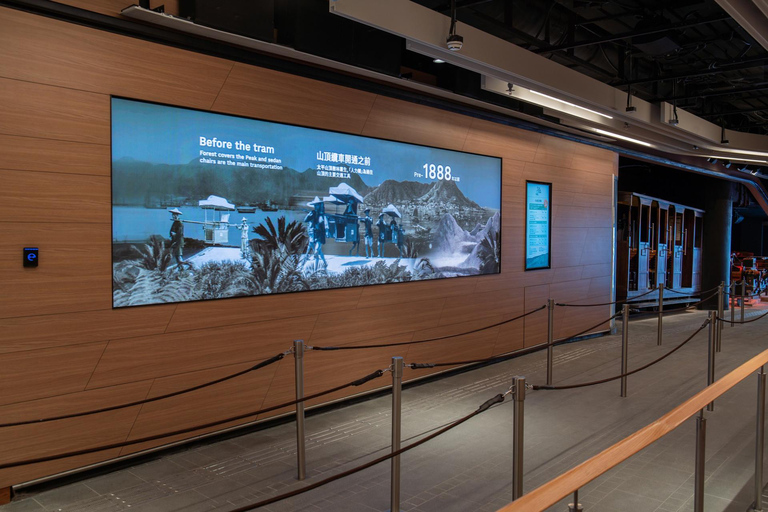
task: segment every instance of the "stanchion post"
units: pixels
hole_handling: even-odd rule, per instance
[[[628,353],[629,305],[624,303],[622,313],[622,342],[621,365],[621,390],[620,397],[627,397],[627,376],[626,376],[628,365]]]
[[[401,445],[401,418],[402,404],[401,397],[404,362],[402,357],[392,357],[392,442],[391,451],[394,452],[400,449]],[[400,455],[391,458],[391,493],[390,497],[391,503],[390,512],[400,512]]]
[[[548,320],[547,343],[547,362],[546,385],[553,385],[553,358],[554,326],[554,322],[555,304],[554,300],[550,298],[547,302]]]
[[[297,402],[296,407],[297,458],[298,474],[298,480],[304,480],[306,476],[306,461],[305,438],[305,421],[304,402],[299,400],[304,399],[304,374],[303,365],[305,346],[303,340],[294,340],[293,350],[295,362],[295,394]]]
[[[526,379],[522,376],[513,376],[514,392],[514,405],[513,444],[513,473],[512,477],[513,483],[513,500],[520,498],[523,494],[524,449],[524,403],[526,391],[525,386]]]
[[[576,489],[573,494],[573,503],[568,503],[568,512],[582,512],[583,508],[579,501],[579,491],[580,490]]]
[[[734,327],[735,323],[735,307],[736,301],[735,297],[736,285],[733,281],[729,286],[730,306],[730,312],[731,320],[730,327]]]
[[[706,443],[706,419],[702,410],[696,420],[696,441],[695,466],[694,505],[694,512],[703,512],[704,508],[704,490]]]
[[[657,345],[660,346],[662,345],[662,335],[663,311],[663,299],[664,283],[658,283],[659,296],[658,299],[659,303],[658,310],[658,316],[657,339]]]
[[[763,506],[762,500],[763,486],[764,443],[765,413],[766,374],[762,366],[758,375],[757,398],[756,427],[755,473],[754,474],[754,483],[755,499],[753,509],[754,512],[763,512]]]
[[[722,333],[724,310],[724,282],[721,282],[718,288],[717,320],[717,334],[716,351],[720,352],[722,348]]]
[[[709,328],[708,331],[708,359],[707,382],[708,387],[715,381],[715,354],[716,352],[715,347],[715,322],[713,316],[713,312],[709,310],[708,315]],[[714,411],[714,400],[707,405],[707,411]]]
[[[740,316],[740,322],[744,323],[745,305],[746,287],[746,283],[745,279],[742,278],[741,285],[741,293]]]

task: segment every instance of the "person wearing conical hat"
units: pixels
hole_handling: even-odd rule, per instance
[[[373,232],[372,228],[374,224],[370,215],[370,208],[365,208],[364,213],[366,215],[359,220],[364,223],[365,229],[364,242],[365,240],[365,247],[366,259],[373,257]]]
[[[247,219],[243,217],[240,225],[235,226],[237,229],[241,230],[241,258],[248,260],[250,257],[249,230]]]
[[[178,270],[183,270],[183,259],[182,255],[184,244],[184,227],[180,217],[182,213],[177,207],[169,211],[172,215],[172,225],[169,232],[169,236],[171,241],[171,253],[176,262]]]
[[[313,251],[315,261],[322,260],[327,268],[327,263],[323,253],[322,247],[326,241],[326,231],[327,221],[324,210],[324,203],[316,195],[314,200],[306,204],[313,207],[313,211],[309,212],[303,221],[309,224],[308,231],[310,240],[307,251],[307,256]]]

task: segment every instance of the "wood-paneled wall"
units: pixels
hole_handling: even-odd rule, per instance
[[[0,239],[0,354],[0,417],[7,421],[41,417],[121,403],[178,390],[234,372],[290,347],[291,340],[301,338],[312,344],[359,344],[403,341],[463,332],[511,317],[544,304],[546,299],[606,301],[610,293],[612,227],[611,193],[618,155],[596,148],[364,92],[154,44],[1,7],[0,12]],[[503,157],[502,274],[490,276],[115,310],[111,309],[110,150],[110,94]],[[293,374],[290,358],[256,373],[170,401],[57,423],[0,430],[0,461],[4,462],[141,437],[243,413],[291,399]],[[395,354],[409,361],[434,362],[491,356],[545,341],[547,316],[542,312],[519,322],[438,343],[344,353],[310,352],[306,358],[308,394],[387,366]],[[525,179],[553,182],[553,269],[523,273]],[[148,447],[138,446],[0,472],[1,487]],[[608,308],[557,312],[556,335],[564,338],[608,316]],[[29,245],[41,248],[40,268],[22,269],[21,248]],[[72,2],[111,14],[118,1]],[[325,399],[386,385],[384,378]],[[339,329],[332,314],[343,310],[351,322]],[[407,370],[406,379],[426,374]]]

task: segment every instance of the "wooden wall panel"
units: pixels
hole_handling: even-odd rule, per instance
[[[306,78],[293,76],[276,71],[236,63],[213,106],[215,111],[287,123],[357,134],[361,133],[376,97],[370,93],[333,85]]]
[[[64,141],[5,135],[0,135],[0,169],[32,171],[57,172],[72,174],[81,174],[110,177],[110,148],[104,145],[96,144],[87,144]]]
[[[0,111],[4,113],[0,118],[0,134],[89,143],[103,144],[110,144],[110,110],[109,96],[15,80],[0,78]],[[41,150],[46,143],[42,142]]]
[[[61,223],[106,224],[111,216],[110,181],[108,177],[58,173],[17,171],[0,169],[0,218],[3,222],[24,223],[41,223],[54,224]],[[36,204],[30,204],[27,197],[28,190],[35,190]]]
[[[61,346],[160,334],[164,332],[176,307],[175,305],[160,305],[149,308],[144,307],[124,308],[117,310],[105,309],[54,314],[50,314],[34,309],[36,303],[47,295],[62,300],[59,294],[71,297],[76,296],[84,287],[84,283],[74,280],[71,285],[71,291],[67,287],[70,281],[63,283],[57,280],[50,280],[42,285],[40,293],[28,295],[28,299],[22,302],[15,293],[10,296],[14,300],[20,300],[22,305],[16,308],[16,315],[0,319],[0,331],[4,335],[0,347],[2,353],[55,347]],[[106,308],[105,304],[110,299],[103,296],[111,291],[103,289],[94,295],[93,302]],[[19,257],[18,251],[13,251],[14,267]],[[29,282],[18,280],[18,287],[27,286]],[[6,311],[10,306],[0,302],[2,311]],[[89,305],[78,302],[74,306],[82,307]],[[0,265],[5,266],[5,258],[1,258]],[[24,312],[37,314],[22,316]],[[98,285],[103,288],[104,284],[99,280]],[[57,290],[56,294],[49,293],[53,289]],[[63,305],[57,309],[64,309]]]
[[[258,362],[292,347],[292,339],[307,339],[316,320],[316,315],[277,321],[236,325],[220,328],[168,333],[163,335],[112,341],[104,352],[99,364],[88,385],[89,389],[146,379],[177,374],[243,362]]]
[[[224,60],[121,36],[64,22],[55,21],[19,11],[9,11],[0,20],[0,46],[2,58],[0,76],[61,87],[154,101],[168,101],[172,98],[174,104],[207,109],[212,105],[231,69],[233,64]]]
[[[0,348],[9,370],[0,377],[0,405],[5,417],[41,416],[117,403],[188,387],[241,369],[289,348],[293,339],[305,339],[309,345],[359,345],[405,342],[468,332],[539,307],[548,299],[606,300],[610,293],[612,226],[611,194],[618,156],[597,148],[326,83],[152,44],[0,7],[0,205],[0,234],[5,242],[0,248]],[[204,302],[112,309],[110,230],[110,94],[502,157],[502,273],[497,275]],[[15,430],[0,446],[2,460],[143,436],[280,403],[293,398],[293,364],[290,356],[277,364],[220,386],[169,401],[58,425]],[[468,334],[422,344],[351,351],[308,352],[305,360],[307,393],[323,390],[389,366],[392,355],[418,362],[455,361],[505,353],[546,341],[547,314],[542,310],[522,320]],[[524,272],[524,180],[553,182],[553,269]],[[117,455],[117,451],[0,472],[0,487]],[[573,334],[607,317],[607,308],[558,310],[556,333]],[[124,6],[111,0],[65,0],[69,4],[115,16]],[[319,403],[386,386],[390,380],[386,376],[311,402]],[[41,267],[23,270],[19,261],[22,246],[41,247]],[[406,371],[406,380],[438,371]],[[126,447],[121,453],[137,451],[147,446]]]
[[[0,235],[4,242],[0,246],[0,264],[2,268],[2,284],[3,292],[0,296],[0,318],[24,317],[47,314],[71,313],[111,307],[111,281],[103,278],[111,272],[111,258],[105,258],[112,253],[109,238],[109,224],[88,224],[45,222],[41,221],[36,223],[0,222]],[[40,266],[36,268],[23,268],[21,262],[22,248],[30,246],[40,248]],[[4,341],[11,341],[13,335],[9,335]]]
[[[41,350],[33,352],[16,352],[3,355],[4,369],[0,376],[0,387],[3,391],[0,397],[0,404],[20,403],[41,398],[79,392],[85,390],[93,371],[104,351],[107,343],[93,343]]]
[[[454,114],[419,105],[408,104],[398,100],[378,96],[369,114],[361,135],[426,145],[441,147],[448,149],[461,150],[464,146],[472,120],[464,117],[457,118]]]

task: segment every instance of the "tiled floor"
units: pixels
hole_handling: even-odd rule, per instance
[[[295,477],[295,429],[291,423],[211,444],[198,446],[122,470],[18,498],[0,512],[39,511],[123,512],[231,510],[302,486],[364,462],[387,452],[390,435],[390,398],[386,396],[310,417],[307,422],[308,480],[299,483]],[[619,381],[573,390],[528,392],[525,404],[525,488],[528,492],[649,423],[706,386],[706,329],[686,346],[661,363],[629,378],[629,397],[619,398]],[[494,511],[511,500],[511,408],[509,400],[438,438],[402,456],[401,510],[411,512]],[[579,491],[584,511],[685,511],[693,508],[694,419]],[[708,414],[706,511],[746,511],[752,501],[756,378],[748,378],[716,402],[715,412]],[[507,389],[513,375],[525,375],[530,383],[543,383],[546,368],[542,352],[407,389],[403,393],[403,444],[470,412],[490,397]],[[383,464],[296,497],[262,508],[266,511],[384,511],[389,509],[389,463]],[[619,372],[620,336],[613,335],[556,348],[555,383],[574,383],[613,375]],[[686,312],[665,318],[664,346],[656,347],[656,318],[630,321],[630,368],[634,368],[666,352],[702,324],[705,312]],[[724,328],[723,352],[718,355],[717,372],[720,376],[768,347],[768,318],[741,326]],[[569,498],[549,510],[565,512]],[[761,312],[749,311],[747,319]]]

